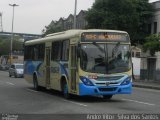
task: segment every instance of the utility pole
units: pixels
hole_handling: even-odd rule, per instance
[[[0,12],[0,32],[3,32],[3,25],[2,22],[3,24],[2,19],[2,12]]]
[[[75,0],[75,4],[74,13],[74,23],[73,28],[76,29],[76,18],[77,6],[77,0]]]
[[[14,22],[14,7],[20,6],[16,4],[9,4],[9,6],[13,7],[12,21],[12,27],[11,34],[12,32],[11,37],[10,50],[10,64],[12,64],[12,45],[13,47],[12,43],[13,45],[13,41],[14,33],[13,35]]]

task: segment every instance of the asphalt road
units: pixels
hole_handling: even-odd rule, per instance
[[[99,97],[83,97],[73,96],[72,100],[67,100],[63,98],[63,96],[60,92],[54,91],[45,90],[45,89],[41,91],[34,91],[32,85],[28,84],[23,78],[13,78],[15,77],[10,78],[8,75],[8,72],[0,71],[0,113],[24,114],[99,114],[108,113],[115,114],[140,113],[159,113],[160,109],[160,92],[159,90],[155,90],[139,88],[133,88],[133,93],[130,95],[116,95],[110,100],[105,100]]]

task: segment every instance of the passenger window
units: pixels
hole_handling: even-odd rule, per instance
[[[54,60],[61,60],[62,44],[62,42],[53,42],[52,44],[52,48],[51,59]]]
[[[69,58],[69,40],[67,40],[63,41],[62,45],[63,43],[62,52],[62,60],[67,61]]]
[[[66,41],[60,41],[54,42],[52,43],[52,47],[51,60],[55,60],[53,61],[60,60],[67,61],[69,58],[69,40],[64,40]]]

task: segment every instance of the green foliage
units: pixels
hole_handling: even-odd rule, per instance
[[[154,56],[156,54],[154,53],[160,51],[160,34],[156,35],[158,34],[153,34],[145,38],[146,40],[146,42],[143,46],[145,53],[148,49],[150,52],[151,56]]]
[[[10,43],[11,37],[9,36],[2,36],[4,35],[0,36],[0,55],[8,55],[10,52]],[[13,51],[22,51],[23,49],[23,41],[20,41],[20,37],[18,36],[14,36],[13,44],[12,48],[13,46]]]
[[[8,55],[8,54],[10,50],[10,46],[9,48],[10,40],[9,42],[10,37],[8,36],[0,36],[0,55]]]
[[[138,43],[143,43],[144,41],[145,36],[147,35],[147,31],[148,21],[151,17],[153,13],[153,10],[151,6],[148,2],[148,0],[96,0],[91,9],[89,9],[86,15],[86,19],[88,22],[88,28],[107,29],[123,30],[128,32],[129,33],[133,44]]]

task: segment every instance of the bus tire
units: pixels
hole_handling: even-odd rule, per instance
[[[69,94],[68,87],[66,80],[63,80],[62,83],[62,90],[64,98],[68,99],[71,98],[71,95]]]
[[[103,95],[103,99],[110,100],[111,99],[113,95]]]
[[[37,76],[35,74],[33,77],[33,84],[34,90],[39,91],[40,89],[39,84],[38,86]]]

